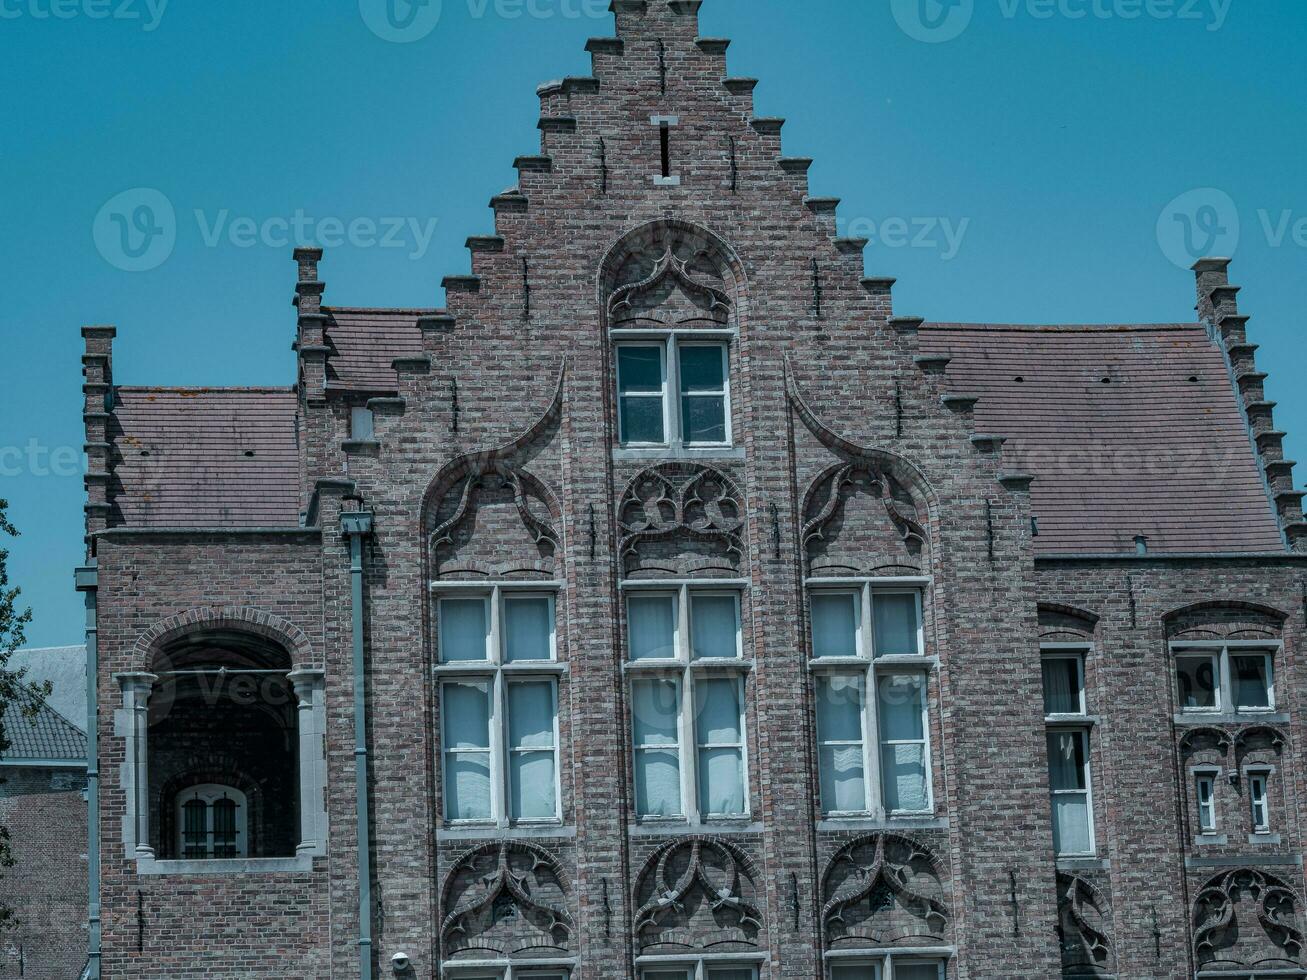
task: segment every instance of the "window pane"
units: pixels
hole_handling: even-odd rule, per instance
[[[557,817],[556,781],[554,752],[516,752],[511,754],[510,767],[512,807],[511,818],[515,820],[524,819],[548,819]]]
[[[1055,796],[1053,800],[1054,818],[1054,835],[1055,851],[1060,854],[1085,854],[1091,852],[1090,839],[1088,801],[1087,794],[1076,793]]]
[[[926,775],[924,746],[919,744],[882,745],[882,779],[884,784],[885,806],[888,811],[900,811],[921,812],[929,809]]]
[[[742,755],[739,749],[705,749],[699,753],[700,806],[704,814],[712,816],[740,815],[744,813]]]
[[[445,748],[450,750],[476,748],[480,749],[489,748],[490,699],[488,685],[482,683],[449,683],[444,686],[444,734]]]
[[[894,972],[895,980],[938,980],[941,975],[938,964],[903,964],[896,961],[894,965]]]
[[[1078,791],[1087,789],[1085,778],[1084,738],[1082,733],[1076,732],[1067,733],[1051,733],[1047,736],[1049,756],[1050,787],[1054,791]]]
[[[879,678],[879,704],[881,736],[885,740],[924,740],[923,711],[925,696],[925,678],[921,675],[892,675]]]
[[[662,364],[663,348],[659,346],[636,346],[624,345],[617,348],[620,388],[621,394],[638,393],[660,393],[663,385],[663,376]]]
[[[511,683],[508,688],[509,738],[510,748],[554,748],[554,691],[552,681]]]
[[[686,443],[724,443],[726,438],[725,400],[723,396],[684,396],[682,400],[682,437]]]
[[[697,709],[697,735],[700,745],[738,744],[742,741],[740,729],[741,709],[741,683],[734,678],[713,678],[698,681],[695,686]]]
[[[692,655],[696,658],[739,658],[738,634],[738,599],[734,596],[691,595]]]
[[[1214,658],[1207,656],[1198,657],[1182,656],[1176,659],[1181,704],[1184,709],[1195,710],[1215,710],[1218,705],[1216,693],[1217,681]]]
[[[724,351],[720,345],[687,345],[679,347],[680,367],[680,383],[682,393],[693,392],[719,392],[724,390]]]
[[[864,757],[864,748],[862,744],[845,746],[823,746],[820,751],[820,768],[822,801],[824,812],[859,813],[867,810]]]
[[[676,751],[654,750],[641,750],[636,753],[636,771],[637,811],[642,816],[653,816],[668,817],[682,815],[679,757]]]
[[[664,406],[661,398],[642,396],[640,397],[623,397],[620,402],[622,441],[628,443],[643,443],[662,444],[666,442],[664,424]]]
[[[637,746],[674,746],[678,744],[679,688],[675,681],[664,679],[635,681],[632,686],[633,694],[632,712],[634,741]]]
[[[1044,658],[1042,666],[1045,714],[1080,714],[1082,710],[1078,661],[1073,658]]]
[[[812,596],[811,607],[814,657],[857,657],[856,630],[859,618],[858,607],[858,596],[853,593],[817,593]]]
[[[707,980],[754,980],[754,970],[750,967],[710,967],[707,971]]]
[[[488,819],[491,815],[489,752],[468,753],[451,752],[446,755],[447,764],[446,783],[446,811],[449,819]]]
[[[847,964],[845,965],[834,965],[831,969],[831,980],[881,980],[881,969],[879,964]],[[932,976],[931,980],[936,980]]]
[[[1235,704],[1238,709],[1262,709],[1271,707],[1270,694],[1270,678],[1268,674],[1268,658],[1262,655],[1253,656],[1231,656],[1231,662],[1234,684]]]
[[[632,595],[627,601],[630,650],[631,659],[672,659],[676,656],[675,645],[676,613],[674,596],[638,596]]]
[[[439,604],[441,659],[446,662],[475,661],[487,661],[487,640],[489,633],[489,625],[486,601],[482,598],[442,599]]]
[[[864,679],[859,676],[847,676],[833,675],[819,678],[817,682],[817,710],[818,740],[823,742],[834,741],[862,742],[863,738],[862,721],[864,694]]]
[[[690,973],[684,969],[656,969],[650,970],[646,969],[641,972],[641,980],[690,980]]]
[[[916,596],[911,594],[890,593],[873,595],[873,612],[876,656],[920,654]]]
[[[509,661],[529,661],[548,660],[552,658],[551,641],[553,626],[550,598],[544,596],[516,597],[509,596],[504,601],[505,659]]]

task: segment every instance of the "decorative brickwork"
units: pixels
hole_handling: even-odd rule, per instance
[[[807,159],[783,155],[780,120],[756,117],[753,80],[728,76],[724,42],[698,36],[697,1],[614,0],[617,36],[590,43],[594,74],[541,85],[540,150],[517,159],[518,184],[492,198],[494,232],[469,238],[470,273],[445,278],[446,309],[365,309],[326,306],[321,249],[296,250],[297,370],[295,389],[244,396],[235,423],[268,436],[232,466],[226,398],[210,395],[157,507],[151,470],[127,449],[176,423],[175,398],[109,405],[112,327],[87,329],[88,535],[98,565],[105,976],[358,978],[360,929],[370,922],[372,974],[434,976],[452,965],[496,977],[512,962],[569,970],[571,980],[637,978],[646,966],[711,958],[768,980],[825,978],[834,959],[925,958],[953,980],[1065,976],[1192,977],[1200,966],[1266,956],[1301,965],[1303,634],[1305,571],[1296,552],[1298,501],[1249,371],[1223,378],[1224,356],[1245,357],[1221,266],[1198,271],[1226,351],[1215,350],[1200,324],[1038,329],[931,323],[893,310],[891,280],[864,276],[860,242],[837,237],[836,200],[811,195]],[[325,778],[247,785],[254,809],[274,795],[325,806],[325,852],[301,846],[294,860],[177,866],[136,850],[132,802],[191,778],[234,785],[218,755],[170,765],[166,781],[135,785],[152,651],[190,634],[276,640],[297,672],[321,670]],[[1174,645],[1239,643],[1271,651],[1275,704],[1198,718],[1179,704]],[[854,630],[861,647],[820,651],[810,594],[860,595],[868,616],[893,589],[909,601]],[[1049,744],[1084,748],[1064,810],[1083,815],[1083,836],[1056,854]],[[1041,648],[1076,658],[1084,711],[1046,713]],[[539,646],[514,647],[506,601],[517,591],[556,613]],[[1216,771],[1226,839],[1195,833],[1193,766]],[[816,720],[851,674],[865,686],[860,724],[834,739]],[[1083,432],[1126,417],[1112,437],[1125,456],[1164,455],[1169,476],[1117,470]],[[694,618],[696,593],[738,598],[734,650]],[[1067,364],[1112,361],[1132,395],[1123,415]],[[666,599],[674,641],[650,643],[627,598],[639,594]],[[514,726],[515,682],[556,699],[555,725]],[[1268,775],[1272,833],[1249,827],[1248,764]],[[371,514],[356,591],[341,512]],[[673,705],[651,712],[632,684],[675,670]],[[1140,406],[1179,418],[1176,452],[1157,450],[1160,426],[1138,422]],[[642,751],[661,752],[660,813],[648,805]],[[1176,394],[1170,373],[1193,357],[1201,407]],[[1065,443],[1087,449],[1088,476],[1037,450]],[[1216,475],[1190,450],[1214,439],[1234,455]],[[525,817],[519,764],[549,772]],[[661,440],[623,439],[632,397],[649,427]],[[311,682],[293,674],[302,728],[313,718]],[[466,602],[445,646],[440,608],[460,595]],[[355,643],[362,656],[363,715],[355,717]],[[371,438],[356,438],[349,416],[371,408]],[[694,807],[724,771],[734,792]],[[720,679],[716,703],[711,725],[699,690]],[[370,774],[360,812],[354,776],[365,756]],[[852,785],[866,804],[832,805]],[[1247,952],[1250,922],[1267,936]]]

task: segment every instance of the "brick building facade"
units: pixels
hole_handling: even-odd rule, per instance
[[[893,310],[892,281],[864,277],[861,241],[836,236],[836,201],[808,195],[808,160],[783,155],[780,120],[753,115],[753,80],[728,76],[725,40],[699,37],[697,0],[615,0],[616,37],[592,39],[593,74],[541,85],[540,152],[518,158],[519,184],[493,198],[494,234],[470,238],[471,274],[445,278],[445,310],[331,307],[320,249],[297,250],[297,381],[285,389],[175,389],[120,386],[112,374],[113,327],[85,327],[89,563],[78,574],[91,608],[99,724],[93,751],[102,915],[92,915],[92,972],[109,977],[399,977],[694,979],[1303,976],[1302,690],[1295,654],[1305,622],[1301,507],[1223,259],[1198,264],[1198,315],[1192,324],[1048,327],[929,323]]]

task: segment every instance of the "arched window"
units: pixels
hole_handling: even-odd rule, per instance
[[[248,804],[244,794],[232,787],[214,784],[191,786],[177,795],[176,804],[178,835],[177,852],[183,859],[192,860],[242,858],[248,856]]]

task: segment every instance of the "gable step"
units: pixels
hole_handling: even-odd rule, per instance
[[[781,157],[778,162],[781,169],[786,172],[793,174],[806,174],[810,169],[814,162],[813,158],[803,157]]]
[[[1005,435],[991,434],[973,434],[970,438],[970,442],[979,450],[985,452],[998,452],[1009,438]]]
[[[924,318],[916,316],[897,316],[889,319],[889,325],[901,333],[907,334],[916,333],[925,322]]]
[[[522,213],[528,210],[528,198],[518,189],[513,189],[491,197],[489,206],[497,212],[512,213]]]
[[[738,95],[748,95],[754,92],[755,88],[759,83],[759,79],[755,78],[742,77],[728,78],[723,79],[723,85],[731,94]]]
[[[698,48],[706,54],[720,56],[725,55],[732,41],[726,38],[711,38],[701,37],[696,39],[695,43]]]
[[[779,138],[786,119],[774,117],[755,117],[749,123],[755,131],[761,135],[766,136],[775,136]]]
[[[418,317],[417,324],[421,331],[442,331],[451,329],[455,326],[456,318],[448,313],[436,313]]]
[[[552,171],[552,158],[548,156],[536,155],[525,155],[517,157],[512,166],[520,172],[540,172],[547,173]]]
[[[569,116],[542,116],[538,122],[538,130],[547,133],[575,133],[577,126],[577,121],[575,117]]]
[[[480,292],[481,278],[475,275],[453,275],[444,277],[441,284],[447,292],[456,292],[471,293]]]
[[[806,197],[804,203],[814,214],[835,214],[842,199],[831,197]]]
[[[561,81],[564,94],[591,94],[600,92],[600,80],[593,76],[568,76]]]
[[[953,358],[948,354],[931,354],[929,355],[919,355],[914,357],[914,363],[924,371],[935,373],[944,371]]]
[[[979,394],[969,393],[946,393],[941,396],[940,400],[943,405],[951,410],[961,412],[971,412],[982,398]]]
[[[496,253],[503,252],[505,247],[505,240],[502,236],[495,235],[491,236],[471,236],[466,240],[465,247],[475,253]]]
[[[865,250],[870,240],[864,237],[840,237],[833,240],[837,250],[845,255],[854,256],[861,255]]]
[[[586,41],[585,50],[589,53],[621,56],[624,52],[624,40],[617,37],[592,37]]]
[[[1028,491],[1037,478],[1034,474],[1016,471],[1009,471],[998,474],[998,482],[1008,490],[1021,492]]]
[[[897,280],[893,277],[863,277],[860,281],[863,288],[869,292],[879,294],[890,293]]]

